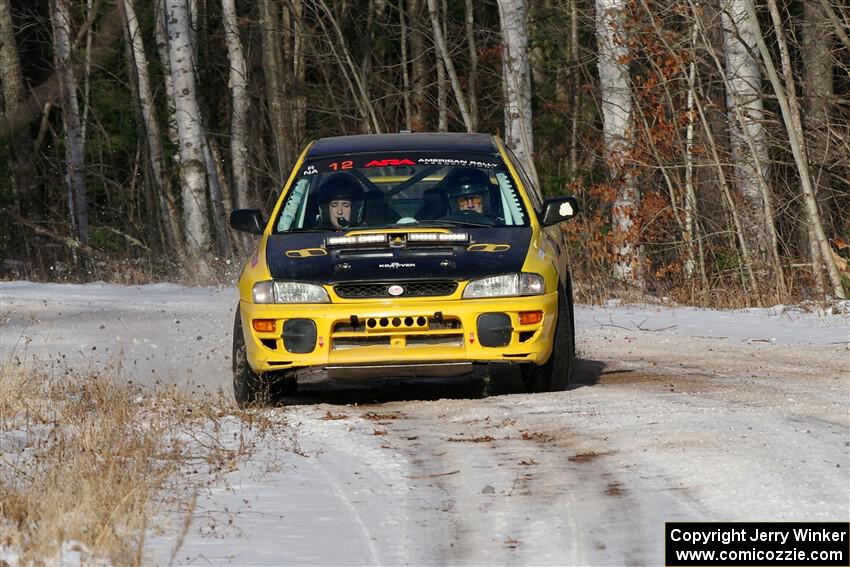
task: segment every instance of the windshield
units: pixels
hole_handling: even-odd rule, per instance
[[[451,156],[429,153],[407,155],[365,154],[307,161],[286,196],[274,225],[274,233],[314,230],[344,230],[358,228],[380,228],[409,226],[528,226],[528,217],[515,183],[498,155]]]

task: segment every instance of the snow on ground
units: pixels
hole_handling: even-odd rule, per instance
[[[189,288],[168,283],[139,286],[119,286],[97,283],[82,285],[60,284],[37,284],[29,282],[1,282],[0,287],[0,319],[4,324],[0,339],[0,360],[8,360],[12,355],[26,361],[34,359],[60,366],[67,364],[96,368],[119,362],[134,380],[144,383],[163,382],[185,384],[198,384],[212,388],[230,384],[230,360],[234,310],[238,297],[236,290],[229,288]]]
[[[575,307],[580,362],[575,387],[565,392],[525,395],[515,372],[499,376],[496,395],[480,400],[475,380],[381,380],[366,384],[320,383],[287,400],[288,406],[263,410],[269,417],[286,419],[298,445],[268,439],[253,458],[199,494],[193,524],[174,557],[177,564],[277,565],[282,564],[661,564],[663,522],[674,520],[850,520],[848,408],[850,401],[850,302],[837,303],[825,311],[786,307],[725,311],[675,307],[612,304]],[[59,370],[66,365],[101,365],[121,358],[128,377],[141,382],[159,380],[229,389],[230,337],[236,294],[232,289],[185,288],[169,284],[134,287],[95,284],[80,286],[5,282],[0,285],[0,357],[45,360]],[[169,565],[183,518],[175,511],[148,539],[147,561]]]

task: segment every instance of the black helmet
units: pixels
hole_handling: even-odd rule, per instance
[[[320,187],[318,193],[318,200],[320,212],[319,219],[319,225],[330,226],[329,202],[336,200],[347,200],[351,202],[351,218],[341,226],[358,224],[361,220],[363,197],[363,191],[357,180],[347,173],[337,173],[328,178]]]
[[[472,168],[458,168],[449,173],[444,179],[443,182],[450,197],[455,198],[478,194],[487,195],[489,191],[490,181],[486,173],[478,169]]]
[[[362,189],[359,183],[350,175],[343,173],[334,174],[324,182],[319,189],[319,203],[324,205],[329,203],[334,200],[347,199],[353,203],[362,200]]]
[[[464,198],[480,195],[481,204],[484,214],[488,214],[489,208],[489,194],[491,183],[488,175],[480,169],[472,168],[457,168],[446,175],[442,183],[451,199],[449,199],[451,210],[456,211],[463,206],[460,201]]]

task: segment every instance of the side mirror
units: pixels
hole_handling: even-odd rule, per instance
[[[230,215],[230,226],[235,230],[258,235],[262,234],[266,223],[259,209],[234,209]]]
[[[578,203],[575,197],[570,196],[547,199],[544,203],[543,216],[541,221],[543,226],[551,226],[570,219],[576,215],[579,211]]]

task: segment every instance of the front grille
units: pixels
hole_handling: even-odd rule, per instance
[[[390,286],[398,285],[404,288],[404,292],[397,297],[434,297],[451,295],[457,288],[457,282],[449,281],[412,281],[410,282],[370,283],[347,283],[334,286],[334,290],[339,297],[349,299],[394,297],[387,291]]]

